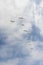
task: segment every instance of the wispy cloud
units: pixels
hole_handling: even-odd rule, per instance
[[[35,65],[39,64],[37,65],[41,64],[39,65],[43,64],[42,60],[43,62],[43,36],[42,31],[43,33],[43,27],[42,29],[43,25],[42,21],[43,21],[42,17],[38,12],[42,13],[41,12],[40,10],[39,12],[40,8],[39,9],[40,5],[42,8],[41,9],[43,8],[41,4],[43,2],[38,1],[40,0],[36,1],[38,0],[33,1],[31,0],[32,1],[28,0],[22,0],[21,2],[21,0],[17,2],[17,0],[12,0],[6,1],[0,0],[0,7],[1,5],[0,10],[0,65]],[[20,17],[22,13],[23,19],[24,20],[19,19],[19,15]],[[13,23],[10,21],[12,20],[16,21]],[[39,4],[39,5],[36,5],[36,3]],[[16,3],[16,8],[15,6]],[[22,25],[23,23],[23,27]],[[40,64],[39,62],[40,60]]]

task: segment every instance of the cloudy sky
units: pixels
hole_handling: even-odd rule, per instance
[[[0,0],[0,65],[43,65],[43,0]]]

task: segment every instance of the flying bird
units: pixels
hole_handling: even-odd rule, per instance
[[[23,26],[24,26],[24,24],[20,24]]]
[[[29,31],[25,30],[23,31],[27,32]]]
[[[16,21],[11,20],[10,22],[12,22],[12,23]]]
[[[25,19],[23,17],[19,17],[19,19]]]

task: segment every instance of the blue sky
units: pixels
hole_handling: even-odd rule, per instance
[[[0,0],[0,7],[1,5],[0,10],[0,65],[43,65],[43,14],[42,16],[43,12],[43,0]],[[16,21],[12,23],[11,20]],[[22,17],[22,19],[19,18]]]
[[[34,0],[35,3],[39,5],[42,0]]]

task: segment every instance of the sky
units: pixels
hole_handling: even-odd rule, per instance
[[[0,65],[43,65],[43,0],[0,0]]]

